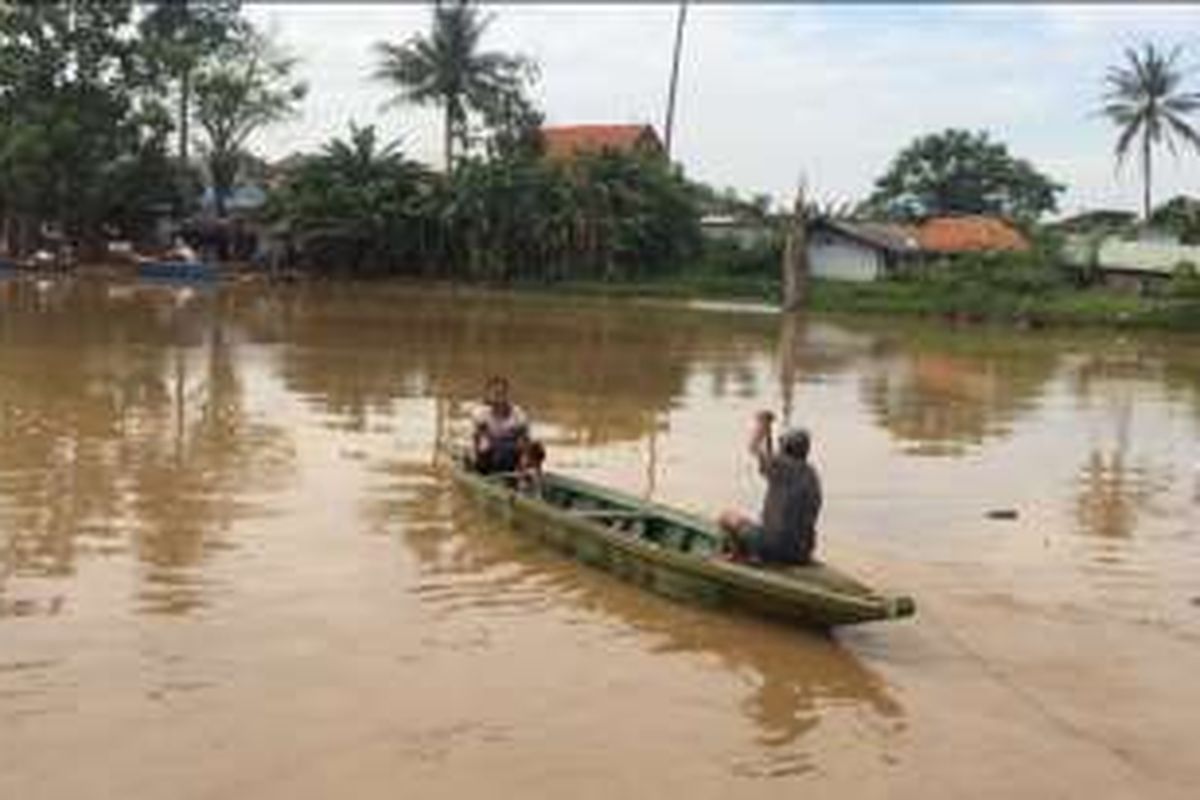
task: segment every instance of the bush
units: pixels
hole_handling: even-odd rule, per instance
[[[1170,294],[1175,297],[1191,299],[1200,299],[1200,275],[1195,264],[1189,261],[1182,261],[1174,267],[1169,287]]]
[[[706,274],[769,279],[778,279],[780,275],[783,245],[781,239],[773,239],[744,244],[728,239],[705,239],[700,264],[700,271]]]
[[[913,274],[911,280],[947,297],[957,296],[976,305],[994,303],[1001,296],[1016,297],[1036,296],[1059,290],[1068,284],[1068,275],[1040,253],[1035,251],[1027,253],[985,253],[964,255]],[[991,300],[982,299],[986,294]]]

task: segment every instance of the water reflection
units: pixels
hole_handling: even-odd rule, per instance
[[[536,409],[540,421],[556,431],[560,441],[585,446],[641,440],[683,392],[688,377],[696,371],[710,371],[719,395],[731,381],[739,392],[756,392],[757,372],[747,358],[772,347],[771,318],[732,318],[715,327],[705,313],[675,308],[589,303],[574,307],[560,298],[512,298],[472,293],[415,293],[392,287],[350,289],[298,290],[283,301],[286,307],[284,373],[288,386],[329,412],[362,426],[369,411],[385,412],[394,398],[417,395],[434,396],[454,405],[477,398],[484,376],[495,373],[507,374],[525,406]]]
[[[925,456],[961,456],[989,440],[1009,436],[1015,420],[1035,407],[1056,366],[1054,353],[1035,347],[1022,347],[1019,356],[1009,341],[1002,344],[986,339],[973,339],[968,346],[953,339],[953,332],[944,335],[885,342],[885,352],[861,378],[861,396],[879,424],[901,442],[906,453]]]
[[[396,785],[390,742],[403,725],[496,723],[514,735],[455,749],[463,764],[505,763],[539,774],[550,734],[587,759],[567,768],[656,770],[673,757],[681,791],[713,789],[713,777],[766,793],[775,785],[735,778],[821,772],[812,783],[904,759],[914,769],[959,734],[1017,764],[1024,714],[984,725],[984,715],[941,714],[940,706],[974,696],[961,681],[973,667],[955,656],[934,679],[899,628],[845,638],[854,652],[787,628],[670,603],[545,551],[462,504],[428,463],[490,372],[506,372],[552,445],[552,463],[616,485],[642,487],[706,514],[715,503],[759,501],[762,486],[745,466],[744,423],[752,409],[782,402],[785,412],[820,427],[830,549],[848,568],[936,599],[964,626],[995,624],[996,647],[1021,642],[1028,623],[1099,625],[1073,643],[1080,663],[1104,663],[1113,618],[1134,623],[1150,654],[1130,679],[1156,697],[1176,694],[1156,666],[1180,650],[1156,646],[1148,631],[1179,631],[1195,642],[1200,410],[1200,343],[1189,338],[1000,332],[859,319],[743,314],[370,284],[290,287],[224,286],[214,291],[16,279],[0,286],[0,717],[23,722],[2,727],[17,790],[44,786],[54,759],[38,742],[75,742],[86,779],[136,782],[157,741],[141,720],[168,720],[181,730],[162,780],[208,779],[191,746],[227,732],[233,759],[223,787],[257,779],[299,753],[284,736],[267,764],[256,747],[289,696],[310,698],[290,709],[305,731],[304,752],[342,752],[347,773],[367,761],[360,788]],[[912,690],[890,686],[854,656],[869,641],[893,678]],[[670,742],[612,742],[650,719]],[[1000,522],[982,517],[992,499],[1020,509],[1019,519]],[[113,768],[109,713],[125,754]],[[1037,649],[1011,655],[1038,670]],[[917,637],[945,635],[919,620]]]
[[[145,610],[178,613],[202,605],[204,579],[189,570],[229,542],[226,537],[234,521],[252,511],[246,493],[275,484],[289,467],[291,452],[284,428],[247,416],[241,363],[232,343],[234,332],[219,297],[165,287],[112,287],[64,281],[49,291],[24,281],[7,283],[0,333],[0,440],[0,529],[5,537],[0,556],[0,596],[11,578],[70,575],[81,555],[131,546],[145,567],[142,595]],[[3,605],[13,613],[24,606],[12,598]]]
[[[1136,406],[1139,387],[1161,382],[1169,370],[1165,361],[1142,349],[1120,346],[1075,356],[1065,369],[1077,406],[1085,413],[1095,408],[1101,412],[1101,422],[1094,426],[1093,443],[1078,473],[1077,517],[1081,531],[1104,538],[1121,539],[1130,537],[1137,527],[1139,515],[1151,510],[1155,501],[1169,492],[1173,481],[1170,466],[1155,465],[1142,455],[1136,423]],[[1180,384],[1177,376],[1173,386],[1177,392]]]
[[[435,616],[472,618],[526,617],[539,612],[595,615],[637,632],[643,647],[660,654],[697,656],[719,663],[723,671],[737,676],[747,689],[739,708],[756,733],[749,755],[739,756],[729,767],[738,774],[775,777],[805,773],[816,766],[804,740],[828,716],[846,713],[855,717],[861,738],[886,751],[894,744],[891,739],[905,730],[903,707],[888,691],[882,680],[831,639],[737,615],[711,612],[672,603],[585,568],[511,532],[479,510],[431,467],[395,464],[389,470],[389,484],[379,492],[373,516],[380,521],[403,517],[396,539],[415,557],[418,574],[412,590]],[[478,640],[458,646],[479,646]]]

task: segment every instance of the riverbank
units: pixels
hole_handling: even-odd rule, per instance
[[[1153,328],[1200,331],[1200,300],[1192,298],[1152,297],[1100,288],[1055,290],[1024,294],[984,287],[949,290],[927,284],[899,282],[848,283],[813,281],[808,306],[813,311],[859,314],[896,315],[941,318],[957,322],[1009,324],[1022,327],[1057,326],[1090,326],[1128,328]],[[567,281],[556,283],[519,283],[513,288],[543,292],[601,296],[740,301],[778,304],[782,300],[778,281],[755,277],[738,277],[718,275],[682,275],[656,279],[613,283],[593,281]]]
[[[995,324],[1022,327],[1088,327],[1200,331],[1200,297],[1146,296],[1096,287],[1088,289],[1056,288],[1024,293],[992,287],[961,284],[950,286],[929,283],[889,281],[870,283],[851,283],[816,280],[812,282],[807,308],[819,312],[942,319],[959,324]],[[422,285],[440,284],[511,290],[548,295],[740,302],[778,306],[781,301],[779,281],[762,277],[702,273],[610,282],[589,280],[484,282],[440,281],[409,277],[397,279]],[[52,277],[70,274],[97,279],[126,280],[137,277],[135,271],[127,265],[86,265],[67,273],[18,271],[17,275]],[[275,277],[242,265],[221,272],[239,280],[325,281],[339,278],[291,272]]]

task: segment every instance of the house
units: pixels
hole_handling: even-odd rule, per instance
[[[782,225],[768,217],[756,218],[743,215],[723,214],[706,214],[700,218],[700,234],[707,240],[713,242],[726,242],[744,250],[765,247],[782,242]]]
[[[1097,209],[1083,212],[1058,220],[1047,227],[1065,234],[1092,234],[1098,232],[1110,232],[1131,229],[1137,224],[1137,215],[1129,211],[1109,209]]]
[[[856,282],[868,282],[892,276],[900,269],[901,263],[917,256],[919,252],[916,229],[911,226],[897,224],[819,219],[808,225],[807,248],[810,273],[814,278]]]
[[[230,215],[246,215],[261,210],[267,201],[267,193],[263,187],[255,184],[239,184],[231,189],[224,197],[225,212]],[[216,193],[212,187],[206,187],[200,196],[199,205],[201,213],[205,215],[216,215]]]
[[[942,256],[952,256],[970,253],[1023,252],[1030,250],[1030,243],[1020,231],[1000,218],[983,216],[957,216],[953,217],[936,217],[925,220],[916,229],[920,249],[925,255]]]
[[[1160,230],[1144,230],[1135,240],[1113,235],[1098,238],[1080,235],[1068,237],[1063,248],[1063,258],[1067,264],[1087,270],[1094,270],[1102,283],[1111,287],[1144,294],[1152,292],[1166,284],[1179,268],[1189,265],[1194,270],[1200,267],[1200,246],[1181,244],[1178,237]]]
[[[607,151],[663,157],[666,150],[652,125],[644,124],[601,125],[600,124],[542,127],[541,132],[544,154],[547,159],[559,161],[569,160],[583,154],[597,154]]]
[[[809,225],[807,246],[810,271],[814,277],[832,280],[866,282],[892,277],[919,264],[949,259],[968,253],[1004,252],[1022,252],[1029,249],[1030,243],[1019,231],[1002,219],[982,216],[932,217],[918,224],[905,224],[819,219]]]

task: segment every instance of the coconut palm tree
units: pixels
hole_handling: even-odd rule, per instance
[[[1184,90],[1181,84],[1186,73],[1178,63],[1181,52],[1178,47],[1166,52],[1147,42],[1138,50],[1129,47],[1125,51],[1125,63],[1110,68],[1106,77],[1108,87],[1101,112],[1118,126],[1119,134],[1115,149],[1119,164],[1126,158],[1135,140],[1139,139],[1143,178],[1143,218],[1148,221],[1151,213],[1152,173],[1152,150],[1155,145],[1166,144],[1174,155],[1177,151],[1176,145],[1179,140],[1200,150],[1200,133],[1188,122],[1187,117],[1200,108],[1200,94]]]
[[[448,3],[437,2],[433,8],[432,27],[428,35],[415,35],[402,44],[379,42],[375,47],[380,59],[373,77],[393,86],[397,92],[391,102],[441,106],[444,114],[444,143],[447,174],[452,170],[456,147],[464,151],[469,143],[468,117],[471,112],[487,115],[489,111],[506,105],[504,98],[520,97],[523,85],[532,72],[532,66],[526,59],[497,52],[480,52],[480,42],[492,18],[480,14],[478,8],[467,0],[454,0]]]

